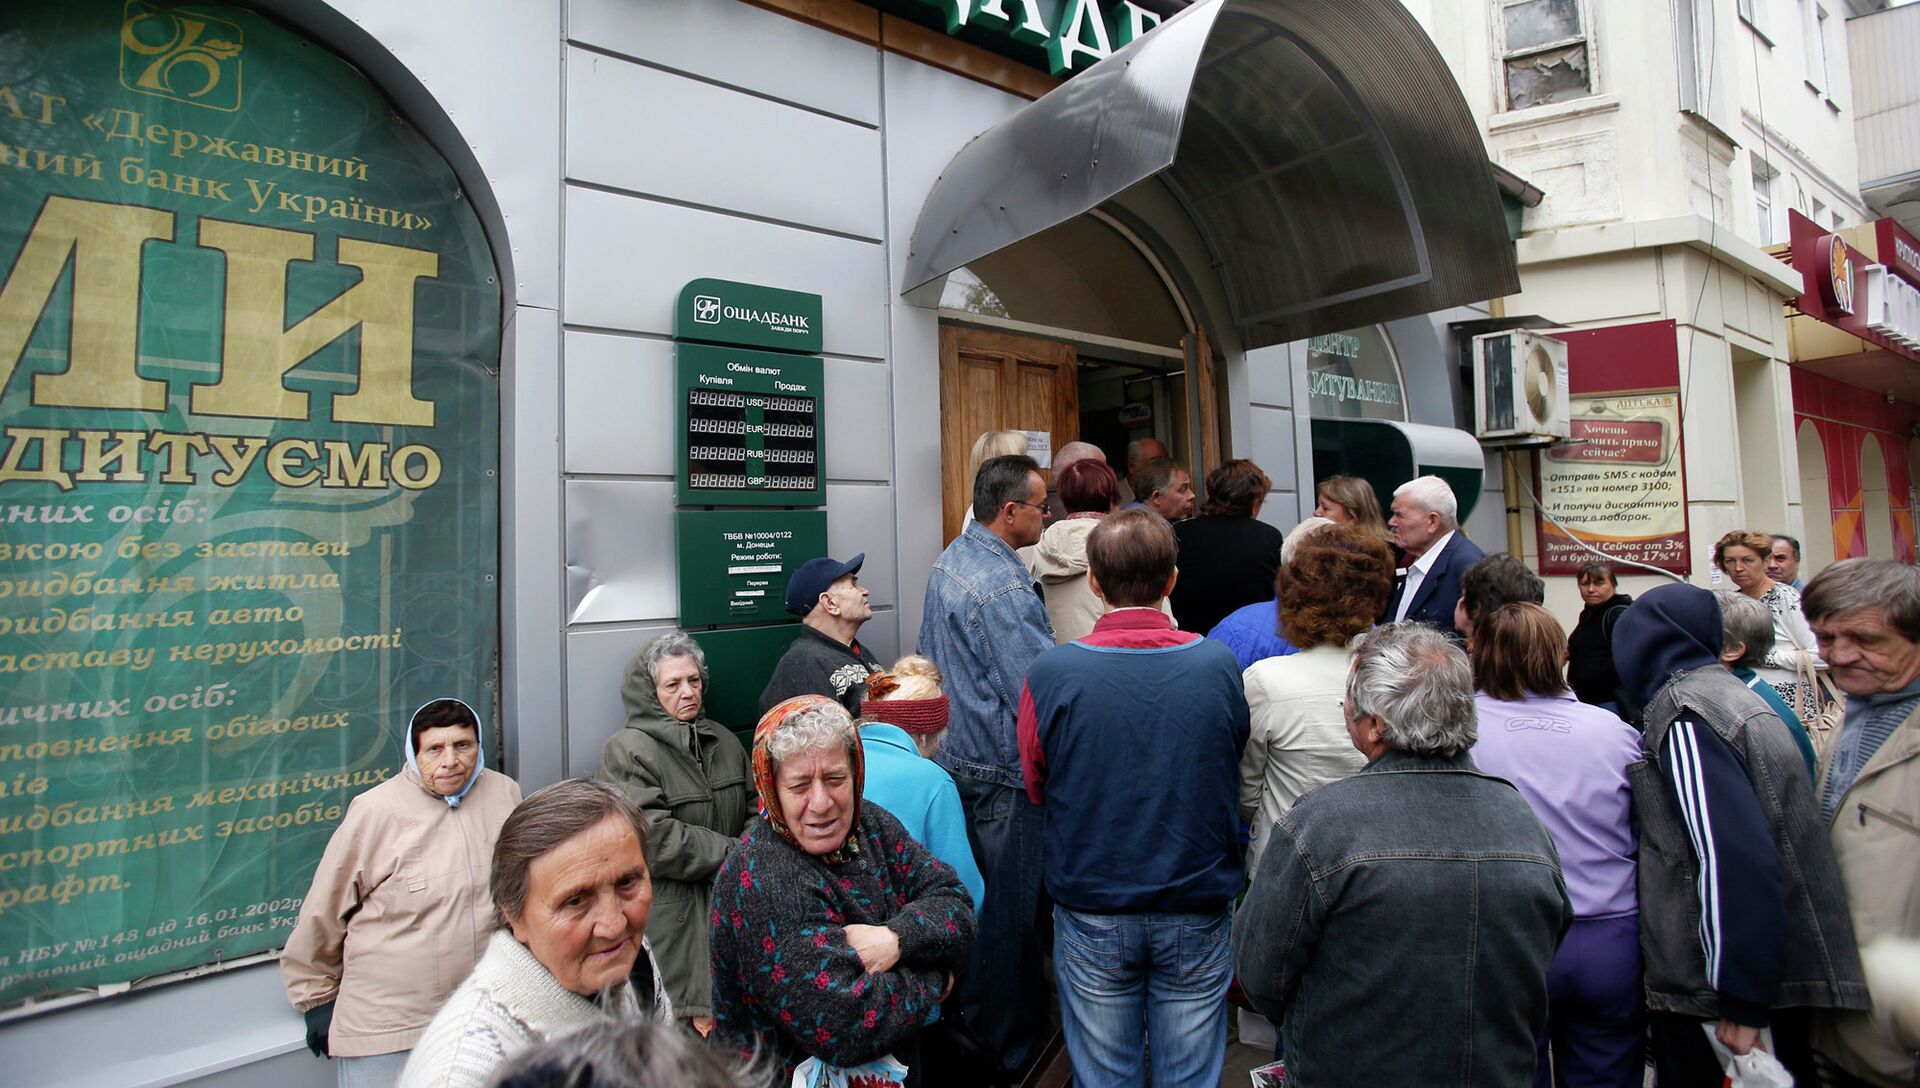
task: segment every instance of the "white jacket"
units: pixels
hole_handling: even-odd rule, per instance
[[[495,931],[482,958],[417,1040],[396,1088],[482,1088],[509,1057],[533,1045],[609,1019],[638,1019],[641,1013],[631,985],[622,983],[615,993],[616,1010],[609,1011],[592,999],[567,990],[506,928]],[[672,1010],[656,963],[654,967],[654,1019],[670,1023]],[[652,950],[643,942],[643,952],[652,960]]]
[[[1243,674],[1250,715],[1250,735],[1241,759],[1241,814],[1251,825],[1247,871],[1251,877],[1263,852],[1272,826],[1303,794],[1320,785],[1345,777],[1361,769],[1367,760],[1352,744],[1341,707],[1352,654],[1344,647],[1324,643],[1292,655],[1264,659],[1248,667]]]

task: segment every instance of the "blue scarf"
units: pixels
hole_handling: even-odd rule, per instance
[[[433,699],[418,708],[410,717],[407,729],[402,739],[406,767],[414,779],[425,790],[444,800],[449,808],[457,809],[461,801],[477,782],[485,769],[484,742],[484,729],[478,724],[480,720],[472,707],[463,700],[455,699],[472,714],[476,724],[476,759],[474,768],[468,780],[454,795],[440,795],[426,786],[417,764],[413,727],[413,723],[424,708],[442,699]]]

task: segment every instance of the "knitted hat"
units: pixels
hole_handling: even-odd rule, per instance
[[[947,728],[949,719],[949,701],[944,694],[933,698],[911,699],[886,697],[901,685],[891,673],[877,673],[869,677],[867,686],[868,696],[860,703],[861,720],[882,722],[894,725],[911,734],[932,735]]]

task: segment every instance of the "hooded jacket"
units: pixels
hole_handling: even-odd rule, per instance
[[[333,1057],[373,1056],[410,1050],[441,1006],[480,958],[496,925],[488,885],[493,849],[501,826],[522,795],[513,779],[485,768],[484,747],[477,753],[475,770],[456,805],[423,785],[413,759],[410,729],[402,732],[403,768],[399,774],[350,800],[343,820],[328,843],[281,958],[282,981],[290,1001],[301,1013],[335,1001],[328,1043]]]
[[[620,788],[646,814],[650,825],[646,853],[655,891],[646,932],[677,1014],[685,1018],[712,1014],[707,938],[713,878],[744,828],[749,814],[750,779],[746,751],[734,734],[705,716],[688,723],[671,718],[662,707],[646,665],[644,648],[632,660],[621,691],[627,710],[626,725],[605,743],[595,776]]]
[[[1614,629],[1613,652],[1625,699],[1640,711],[1642,759],[1628,768],[1638,826],[1641,935],[1648,1006],[1655,1010],[1764,1027],[1772,1007],[1864,1008],[1867,996],[1839,874],[1803,764],[1788,731],[1769,706],[1718,663],[1723,624],[1718,604],[1707,590],[1673,583],[1648,591],[1622,613]]]
[[[1088,581],[1087,538],[1100,519],[1075,517],[1048,525],[1036,547],[1032,565],[1033,574],[1041,582],[1046,609],[1054,632],[1055,646],[1086,637],[1105,611],[1104,602],[1093,593]],[[1164,598],[1159,606],[1170,618],[1174,614]]]

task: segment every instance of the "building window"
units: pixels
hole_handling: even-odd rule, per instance
[[[1817,3],[1807,4],[1805,0],[1801,0],[1806,72],[1805,79],[1808,85],[1817,91],[1824,91],[1828,86],[1828,53],[1827,36],[1830,18],[1826,8]]]
[[[1755,158],[1752,163],[1752,177],[1758,239],[1762,246],[1774,245],[1778,240],[1773,218],[1773,189],[1777,173],[1765,161]]]
[[[1736,0],[1736,7],[1739,18],[1771,44],[1765,28],[1765,0]]]
[[[1578,0],[1499,0],[1498,13],[1501,38],[1502,76],[1507,109],[1514,110],[1580,98],[1593,93],[1591,36]]]
[[[1812,210],[1809,219],[1815,224],[1824,228],[1829,226],[1830,222],[1826,205],[1817,198],[1812,198],[1811,204]]]

